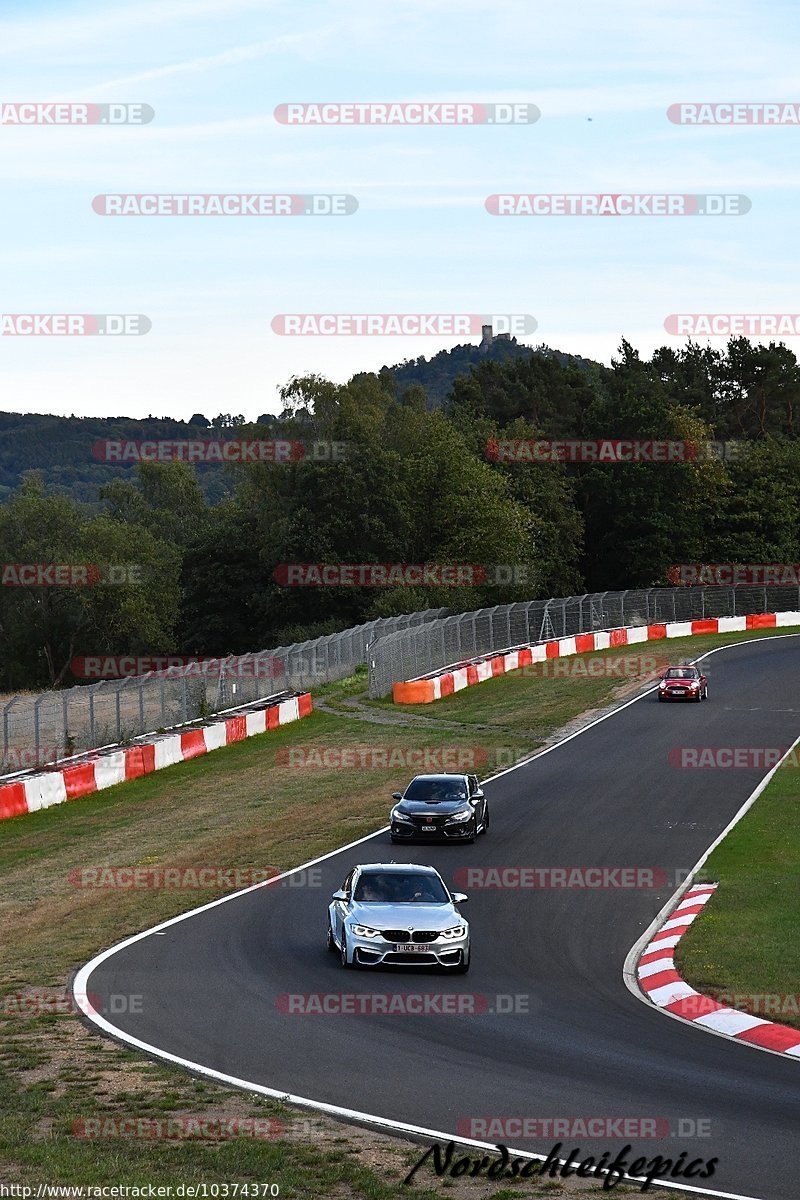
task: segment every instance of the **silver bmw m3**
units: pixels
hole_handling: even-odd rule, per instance
[[[359,865],[352,869],[339,890],[334,893],[328,911],[327,948],[338,952],[343,967],[388,965],[442,967],[457,973],[467,973],[470,962],[470,937],[468,924],[456,908],[468,898],[462,893],[450,893],[438,872],[430,866],[392,863]]]

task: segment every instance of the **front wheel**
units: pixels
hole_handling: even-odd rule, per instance
[[[326,938],[326,950],[333,952],[337,949],[334,939],[330,922],[330,917],[328,920]]]
[[[340,958],[341,966],[345,969],[352,969],[353,964],[348,959],[346,935],[343,927],[341,937]]]
[[[490,824],[490,816],[488,806],[487,804],[484,810],[484,815],[482,832],[485,834],[488,832]]]
[[[708,687],[706,686],[703,693],[703,699],[707,701],[709,697],[708,692]]]

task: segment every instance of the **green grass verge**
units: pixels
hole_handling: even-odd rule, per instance
[[[798,896],[800,892],[800,772],[795,754],[777,772],[757,801],[709,857],[698,879],[721,884],[699,919],[695,921],[677,946],[676,967],[692,986],[722,1003],[800,1029],[800,939],[798,935]]]
[[[402,764],[406,751],[471,755],[481,777],[533,751],[564,724],[630,693],[642,681],[624,674],[549,676],[519,671],[417,711],[361,700],[376,724],[347,713],[346,701],[365,690],[363,673],[319,691],[337,713],[316,712],[303,721],[89,797],[0,824],[0,914],[4,929],[0,958],[0,1003],[0,1163],[5,1181],[19,1183],[278,1182],[282,1197],[385,1197],[397,1195],[404,1175],[420,1150],[322,1119],[313,1121],[294,1110],[213,1085],[149,1061],[93,1034],[72,1015],[31,1015],[15,1010],[16,996],[60,995],[73,968],[126,936],[207,901],[220,892],[75,888],[70,873],[84,866],[210,866],[287,869],[385,824],[392,792],[418,770]],[[75,1137],[72,1124],[79,1119],[135,1115],[263,1118],[266,1113],[287,1125],[285,1138],[195,1142]],[[413,1194],[482,1200],[498,1192],[497,1186],[476,1179],[438,1180],[419,1172]],[[717,645],[772,633],[719,635],[634,647],[646,668],[649,653],[680,660]],[[387,764],[328,769],[292,766],[288,754],[299,749],[322,761],[329,750],[386,754]],[[519,1197],[597,1193],[597,1186],[572,1179],[523,1183],[507,1188]],[[631,656],[625,648],[584,657],[600,660]]]

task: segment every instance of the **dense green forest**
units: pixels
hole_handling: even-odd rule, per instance
[[[0,687],[7,689],[74,682],[68,671],[73,655],[151,653],[222,654],[269,648],[380,616],[444,605],[458,611],[514,600],[626,587],[666,585],[669,565],[684,562],[797,562],[800,558],[800,447],[794,412],[800,409],[800,374],[794,355],[783,345],[759,346],[734,338],[723,351],[704,348],[661,349],[645,361],[624,341],[611,368],[542,350],[482,359],[455,373],[443,405],[433,404],[425,385],[426,365],[441,380],[441,356],[412,363],[413,379],[385,370],[336,385],[318,377],[295,379],[282,390],[282,414],[249,426],[236,416],[194,421],[0,417],[0,461],[8,490],[0,507],[0,563],[134,564],[137,572],[126,583],[80,587],[3,586],[0,591]],[[282,438],[303,444],[341,442],[348,448],[343,460],[298,459],[196,468],[181,462],[121,467],[92,462],[91,446],[97,438],[183,438]],[[501,463],[486,452],[493,439],[642,439],[740,442],[738,456],[663,463]],[[288,563],[485,564],[488,579],[473,586],[287,587],[278,568]],[[515,584],[491,578],[497,563],[523,567]],[[456,347],[454,362],[469,359]]]

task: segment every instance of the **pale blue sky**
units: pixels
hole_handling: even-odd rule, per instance
[[[0,312],[147,313],[154,328],[143,338],[0,338],[1,410],[144,416],[276,411],[278,387],[293,375],[316,371],[335,379],[452,345],[456,338],[281,338],[269,329],[273,315],[288,312],[530,312],[539,323],[534,340],[608,362],[623,335],[647,355],[660,343],[681,344],[662,329],[669,312],[797,312],[799,128],[683,128],[667,121],[666,107],[680,100],[800,100],[796,62],[798,18],[791,3],[676,2],[658,7],[620,0],[600,4],[457,0],[335,0],[157,0],[60,4],[6,0],[0,22],[1,102],[59,100],[150,103],[156,119],[146,127],[0,128]],[[273,120],[274,107],[286,101],[446,100],[531,102],[542,111],[538,124],[508,127],[286,127]],[[102,218],[90,206],[97,192],[347,192],[359,197],[359,213],[346,218]],[[744,192],[754,203],[748,216],[721,218],[495,218],[483,209],[487,194],[519,192]]]

